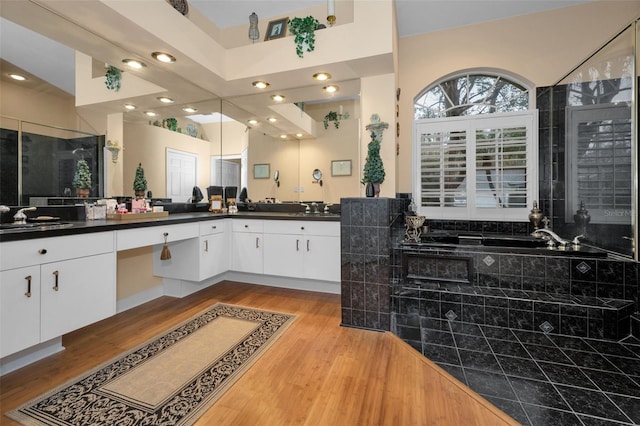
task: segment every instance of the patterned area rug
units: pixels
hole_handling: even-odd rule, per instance
[[[8,416],[26,425],[82,426],[87,425],[190,425],[226,391],[284,332],[295,319],[294,315],[265,311],[219,303],[173,329],[8,413]]]

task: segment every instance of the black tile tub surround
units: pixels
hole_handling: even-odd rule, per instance
[[[422,314],[447,319],[447,313],[467,322],[535,331],[547,330],[551,333],[618,340],[632,333],[632,314],[638,310],[638,263],[622,260],[586,258],[492,252],[486,247],[466,247],[402,243],[398,262],[402,265],[394,270],[394,297],[405,297],[400,294],[412,285],[428,292],[418,296],[423,298]],[[451,294],[463,294],[464,298],[459,300]]]
[[[410,202],[408,198],[342,198],[341,203],[341,264],[342,325],[388,331],[390,327],[391,284],[398,253],[394,250],[404,237],[404,214]]]

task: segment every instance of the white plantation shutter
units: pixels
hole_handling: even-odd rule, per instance
[[[490,208],[494,207],[507,208],[525,208],[527,204],[527,131],[525,126],[476,130],[476,195],[478,200],[492,200],[495,202],[476,203],[477,208]]]
[[[421,134],[420,154],[421,168],[421,194],[420,199],[423,206],[437,207],[442,206],[455,206],[455,196],[464,190],[459,188],[466,176],[466,151],[467,147],[466,132],[462,131],[445,131]]]
[[[472,119],[456,117],[415,121],[415,163],[417,179],[414,183],[414,199],[420,200],[419,212],[431,218],[506,220],[527,221],[533,201],[537,199],[537,111],[476,116]]]

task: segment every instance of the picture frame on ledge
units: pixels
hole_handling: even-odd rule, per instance
[[[268,24],[266,33],[265,34],[265,41],[271,40],[279,38],[285,37],[289,18],[285,17],[280,19],[270,21]]]

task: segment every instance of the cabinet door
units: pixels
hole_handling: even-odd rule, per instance
[[[263,274],[263,261],[262,234],[246,232],[233,232],[233,239],[232,264],[232,269],[239,272],[256,273]]]
[[[0,358],[40,343],[40,265],[0,272]]]
[[[41,272],[42,309],[41,314],[41,340],[45,341],[64,334],[115,314],[115,270],[116,266],[114,252],[95,256],[91,256],[42,265]]]
[[[339,282],[341,278],[340,249],[340,238],[333,236],[315,236],[310,236],[305,239],[304,254],[304,270],[306,278]]]
[[[206,279],[227,271],[229,268],[229,248],[227,243],[226,234],[222,233],[213,234],[200,238],[200,280]]]
[[[264,234],[264,274],[293,277],[304,277],[303,261],[303,257],[305,241],[303,235],[293,235],[287,234],[283,235],[273,234]]]

